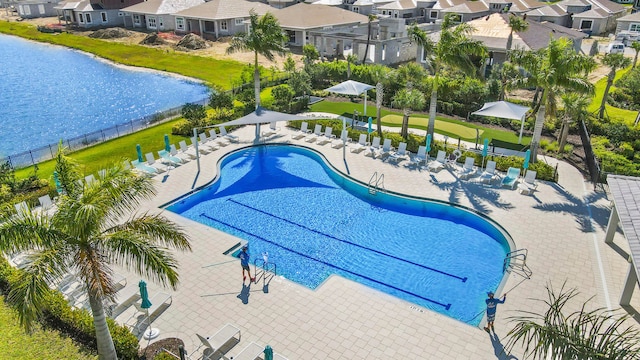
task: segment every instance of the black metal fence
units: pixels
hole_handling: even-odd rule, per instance
[[[63,146],[67,147],[70,151],[74,151],[132,133],[159,123],[176,117],[181,115],[182,106],[179,106],[124,123],[68,139],[62,139]],[[20,168],[34,165],[38,163],[55,158],[59,143],[54,143],[34,149],[0,158],[0,163],[8,162],[12,168]],[[206,98],[192,103],[196,104],[206,105],[210,99]]]
[[[596,189],[597,185],[600,180],[601,172],[599,163],[593,151],[590,140],[590,137],[585,124],[583,120],[578,128],[579,128],[579,132],[585,154],[585,160],[590,174],[591,180],[594,185],[594,190]]]

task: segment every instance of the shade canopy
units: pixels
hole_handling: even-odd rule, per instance
[[[357,96],[371,89],[375,88],[375,86],[370,85],[351,80],[348,80],[324,90],[326,91],[346,95],[350,95]]]
[[[313,117],[302,115],[297,115],[289,114],[268,110],[260,106],[256,110],[251,113],[240,118],[216,125],[214,126],[222,126],[245,125],[268,123],[280,121],[314,120],[319,119],[324,119],[327,117]]]
[[[473,115],[494,117],[501,118],[518,120],[522,120],[524,115],[531,109],[528,107],[515,104],[505,101],[498,101],[496,102],[491,102],[485,103],[481,109],[472,113]]]

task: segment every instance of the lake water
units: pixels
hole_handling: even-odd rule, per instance
[[[119,124],[191,102],[199,101],[208,97],[209,89],[201,84],[153,72],[128,69],[97,60],[94,56],[65,48],[32,42],[14,36],[0,35],[0,118],[2,122],[0,134],[0,157],[18,153]]]

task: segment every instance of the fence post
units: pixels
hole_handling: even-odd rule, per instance
[[[32,162],[32,165],[35,165],[35,161],[33,157],[32,151],[30,149],[29,151]]]
[[[54,156],[53,151],[51,147],[51,144],[49,144],[49,148],[52,160],[55,156],[55,154]]]
[[[104,143],[105,139],[105,136],[103,130],[100,130],[102,136],[102,140]]]
[[[116,132],[118,136],[119,137],[120,137],[119,130],[119,128],[117,124],[116,125]]]

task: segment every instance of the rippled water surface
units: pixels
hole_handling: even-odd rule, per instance
[[[208,88],[200,84],[147,71],[136,71],[114,66],[87,54],[65,48],[37,43],[10,36],[0,35],[0,119],[2,123],[0,134],[0,155],[9,155],[57,142],[62,138],[66,139],[140,118],[167,109],[203,99],[208,96]]]

